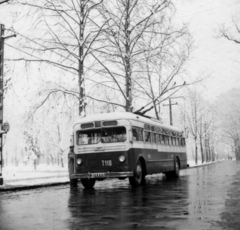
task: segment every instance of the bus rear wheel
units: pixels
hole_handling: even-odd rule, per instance
[[[129,181],[132,186],[136,186],[143,185],[145,181],[145,177],[143,169],[143,167],[140,161],[138,159],[138,161],[135,168],[134,172],[134,176],[133,177],[129,177]]]
[[[180,173],[180,167],[179,162],[176,156],[174,159],[174,170],[169,172],[166,172],[165,174],[168,179],[177,178],[179,177]]]
[[[95,183],[95,179],[81,179],[81,182],[84,187],[88,189],[90,189],[94,187]]]

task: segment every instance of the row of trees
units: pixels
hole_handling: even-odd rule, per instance
[[[218,107],[218,113],[220,118],[221,136],[221,142],[227,144],[225,145],[230,147],[229,148],[234,154],[236,158],[236,160],[240,160],[240,103],[238,99],[240,96],[240,88],[235,88],[237,89],[232,89],[231,91],[224,93],[220,96],[216,103]]]
[[[73,122],[79,116],[83,117],[87,114],[99,112],[124,111],[134,112],[142,107],[141,112],[154,105],[154,115],[160,119],[160,103],[168,98],[184,86],[190,84],[192,80],[186,77],[185,66],[191,52],[192,44],[191,36],[186,25],[176,22],[174,18],[176,8],[171,0],[74,0],[67,1],[57,0],[50,1],[46,0],[41,1],[31,0],[19,0],[12,3],[16,10],[14,17],[15,25],[11,28],[7,28],[7,32],[17,34],[16,45],[6,42],[6,47],[19,50],[19,54],[6,60],[20,67],[15,68],[16,76],[20,72],[26,72],[32,77],[27,80],[31,83],[31,92],[36,93],[25,97],[24,100],[30,96],[32,98],[28,110],[24,112],[22,116],[25,121],[24,129],[33,140],[38,140],[37,146],[41,147],[41,154],[53,156],[57,153],[62,154],[68,148]]]
[[[41,152],[52,157],[56,151],[62,156],[69,144],[69,138],[74,120],[79,116],[84,117],[87,113],[119,111],[125,111],[143,113],[152,108],[152,114],[160,119],[161,103],[175,94],[180,93],[183,86],[190,85],[193,81],[187,76],[185,66],[190,56],[192,49],[192,39],[187,26],[176,21],[174,17],[175,12],[174,3],[170,0],[75,0],[66,1],[58,0],[44,0],[40,2],[35,0],[19,0],[14,2],[17,6],[17,13],[14,17],[16,22],[14,28],[8,28],[8,31],[16,33],[18,37],[16,44],[11,46],[7,41],[6,46],[20,50],[18,57],[7,59],[20,65],[24,63],[28,70],[22,68],[22,72],[31,70],[32,80],[36,93],[30,107],[22,116],[26,122],[24,128],[33,140],[38,140],[37,146],[41,146]],[[202,161],[214,160],[216,148],[215,147],[220,135],[218,128],[220,123],[216,123],[217,112],[201,98],[198,92],[194,90],[189,90],[182,118],[184,127],[194,139],[195,162],[200,154]],[[39,85],[39,78],[43,79]],[[29,141],[25,137],[27,146]]]
[[[185,131],[185,135],[189,137],[189,140],[193,140],[192,146],[195,148],[190,150],[194,154],[194,158],[196,165],[198,162],[200,153],[202,163],[215,160],[216,154],[215,147],[217,143],[218,139],[218,133],[219,131],[217,125],[217,121],[216,116],[217,112],[215,108],[205,100],[203,98],[199,90],[198,91],[195,86],[192,90],[188,89],[186,99],[184,105],[182,109],[182,120],[184,125]],[[191,143],[191,141],[188,142]]]
[[[121,108],[126,111],[133,111],[140,106],[139,99],[144,100],[146,105],[149,102],[154,104],[156,116],[160,117],[157,111],[157,104],[166,99],[182,87],[187,84],[184,78],[184,66],[190,54],[192,44],[191,37],[185,24],[176,26],[174,19],[174,6],[171,0],[154,1],[150,0],[117,0],[113,1],[107,0],[80,0],[62,1],[58,0],[52,1],[45,0],[40,2],[33,0],[29,1],[19,1],[22,11],[28,13],[24,20],[31,20],[31,29],[25,32],[14,28],[13,31],[21,38],[18,43],[26,54],[12,60],[17,61],[22,60],[29,63],[36,62],[48,64],[61,70],[62,79],[60,83],[52,77],[46,87],[40,89],[42,100],[35,108],[36,110],[51,98],[69,97],[78,103],[78,112],[80,116],[85,116],[92,104],[99,102],[104,106],[112,105],[114,109]],[[113,92],[116,94],[115,98],[109,97]],[[105,91],[100,96],[98,90]],[[68,83],[70,78],[74,84]]]

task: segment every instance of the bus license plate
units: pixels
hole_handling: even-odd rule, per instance
[[[91,173],[90,176],[92,178],[96,178],[105,177],[106,176],[105,173]]]

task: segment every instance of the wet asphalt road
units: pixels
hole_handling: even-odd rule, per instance
[[[37,229],[46,230],[59,229],[63,230],[114,229],[184,229],[195,230],[200,229],[211,230],[215,229],[240,230],[240,162],[229,161],[210,165],[204,167],[182,170],[180,179],[172,181],[167,181],[164,176],[158,175],[147,177],[147,184],[143,187],[133,188],[129,185],[128,180],[121,181],[117,180],[109,180],[101,182],[97,182],[93,190],[84,190],[80,184],[78,188],[70,189],[69,185],[24,191],[0,193],[0,230],[33,230]]]

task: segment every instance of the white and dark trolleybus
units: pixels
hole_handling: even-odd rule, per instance
[[[129,178],[130,184],[136,186],[144,184],[146,175],[159,173],[163,173],[170,178],[179,177],[179,170],[187,168],[187,161],[185,139],[182,131],[176,127],[164,125],[154,119],[148,118],[128,112],[110,113],[94,115],[80,119],[74,126],[72,140],[68,157],[69,177],[71,186],[76,186],[78,181],[81,180],[82,184],[85,188],[92,188],[97,180],[103,180],[109,178],[117,178],[122,179]]]

